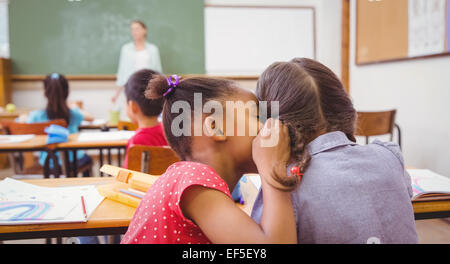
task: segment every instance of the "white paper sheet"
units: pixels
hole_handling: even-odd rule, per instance
[[[94,119],[94,120],[90,122],[85,120],[84,119],[81,123],[82,126],[87,126],[91,125],[96,126],[100,126],[105,124],[108,122],[104,119]]]
[[[113,131],[111,132],[81,132],[78,137],[78,141],[82,142],[97,141],[110,141],[127,140],[131,138],[135,133],[135,131]]]
[[[247,178],[253,183],[258,190],[261,188],[261,180],[259,175],[257,174],[247,174]]]
[[[31,139],[36,136],[32,134],[28,134],[30,135],[0,135],[0,143],[18,143],[26,141]]]

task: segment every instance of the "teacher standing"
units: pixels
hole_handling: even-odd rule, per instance
[[[115,103],[120,95],[123,88],[130,76],[137,71],[143,69],[150,69],[162,73],[162,69],[159,51],[157,46],[148,42],[147,39],[147,26],[141,21],[136,20],[131,23],[131,33],[133,41],[122,46],[121,50],[116,83],[118,87],[112,99],[113,102]]]

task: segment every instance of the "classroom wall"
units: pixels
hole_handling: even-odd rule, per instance
[[[243,5],[273,5],[296,6],[314,6],[316,9],[317,31],[317,59],[327,65],[339,76],[341,72],[340,60],[341,44],[340,28],[341,24],[341,0],[238,0],[206,0],[204,4]],[[116,88],[114,81],[69,81],[71,92],[69,100],[82,100],[86,110],[90,112],[97,118],[108,118],[108,111],[111,107],[111,98]],[[20,108],[42,108],[45,104],[41,81],[13,81],[13,102]],[[256,81],[241,81],[239,82],[244,88],[256,89]]]
[[[399,62],[383,63],[373,65],[359,66],[355,65],[356,1],[351,0],[351,43],[350,74],[350,89],[352,98],[358,110],[376,111],[397,108],[397,123],[402,127],[403,151],[406,164],[417,168],[427,168],[450,177],[450,124],[448,114],[450,110],[449,100],[450,96],[450,57],[443,57],[413,60]]]
[[[317,60],[331,68],[339,77],[341,73],[341,7],[342,5],[341,0],[205,0],[205,4],[217,5],[238,6],[303,6],[314,7],[316,11],[316,38]]]

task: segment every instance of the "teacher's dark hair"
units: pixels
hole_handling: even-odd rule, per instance
[[[70,110],[68,106],[66,101],[69,93],[69,89],[68,82],[64,75],[56,73],[53,73],[46,76],[44,80],[44,87],[45,95],[47,99],[46,113],[49,120],[60,119],[64,119],[69,125],[70,119]]]

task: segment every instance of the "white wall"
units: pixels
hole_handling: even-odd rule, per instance
[[[350,92],[357,110],[373,111],[397,108],[397,122],[401,127],[403,135],[402,147],[406,164],[417,168],[427,168],[450,177],[450,119],[448,115],[450,111],[450,57],[444,57],[383,63],[373,65],[359,66],[355,65],[355,43],[356,9],[355,0],[351,0],[351,33]]]
[[[341,0],[205,0],[205,4],[227,5],[272,6],[308,6],[315,7],[316,13],[316,36],[317,60],[323,63],[329,67],[340,77],[341,71]]]

